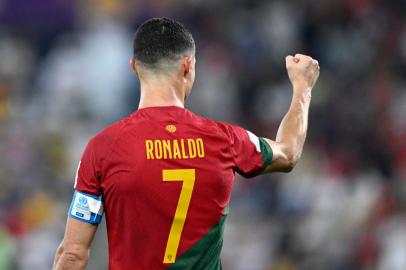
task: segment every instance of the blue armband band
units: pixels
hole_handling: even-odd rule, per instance
[[[94,224],[100,224],[104,210],[102,200],[102,196],[95,196],[91,195],[75,190],[70,208],[69,209],[68,216],[81,221]]]

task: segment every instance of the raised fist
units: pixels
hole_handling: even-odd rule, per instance
[[[300,54],[296,54],[294,57],[290,55],[286,57],[286,67],[288,72],[289,78],[294,88],[296,87],[313,88],[319,76],[320,70],[319,64],[317,60],[315,60],[308,56]]]

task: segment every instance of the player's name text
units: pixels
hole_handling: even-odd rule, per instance
[[[146,152],[146,159],[185,159],[204,158],[205,154],[204,147],[204,143],[202,138],[198,138],[194,139],[189,138],[189,139],[158,140],[145,140]]]

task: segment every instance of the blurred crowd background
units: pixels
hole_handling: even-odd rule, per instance
[[[153,0],[0,0],[0,270],[18,269],[41,270],[51,268],[54,252],[62,237],[77,164],[88,139],[105,126],[129,114],[137,108],[139,93],[138,81],[129,70],[133,32],[146,18],[165,16],[180,20],[193,32],[197,45],[197,80],[187,107],[193,111],[208,117],[241,125],[259,135],[274,138],[281,119],[288,108],[292,91],[284,66],[285,55],[299,52],[309,54],[318,59],[321,66],[321,76],[313,93],[308,136],[302,160],[292,173],[270,175],[248,180],[237,176],[226,228],[222,267],[227,270],[406,270],[406,1],[352,0],[269,1],[237,0]],[[93,246],[89,269],[106,269],[107,254],[105,228],[102,224]]]

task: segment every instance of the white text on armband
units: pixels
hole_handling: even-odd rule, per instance
[[[68,215],[73,218],[82,221],[89,223],[98,224],[101,222],[102,216],[104,211],[102,201],[102,196],[95,196],[91,195],[75,190],[70,208],[69,209]]]

